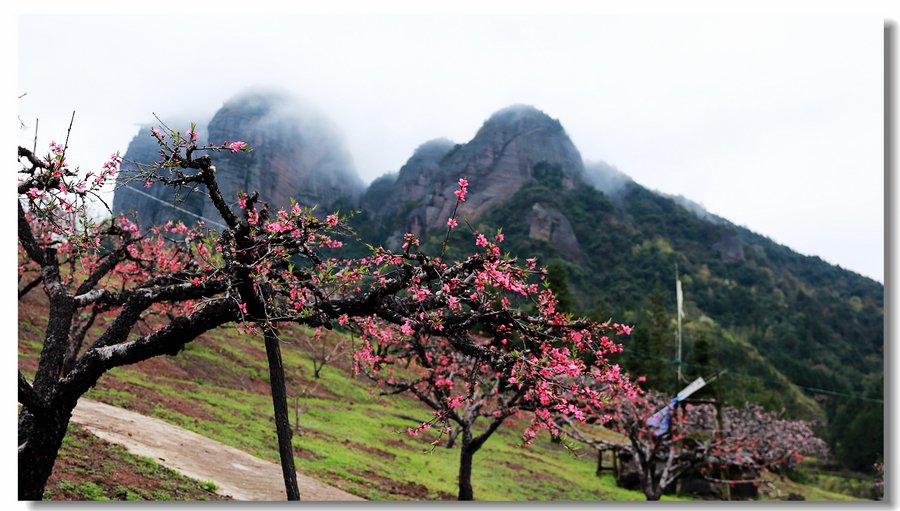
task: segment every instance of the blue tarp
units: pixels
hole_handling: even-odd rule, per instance
[[[656,413],[648,419],[647,424],[654,428],[653,431],[656,436],[660,436],[664,435],[668,432],[670,419],[671,415],[674,410],[677,403],[686,398],[699,389],[706,385],[707,382],[701,377],[699,377],[689,385],[682,390],[677,396],[673,398],[665,408]]]
[[[669,427],[669,423],[671,415],[674,410],[676,405],[684,397],[677,397],[672,399],[666,407],[649,418],[647,422],[653,429],[654,435],[659,436],[665,435],[668,431]]]

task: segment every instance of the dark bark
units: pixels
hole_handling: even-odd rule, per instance
[[[19,446],[18,455],[18,500],[41,500],[46,482],[50,475],[67,428],[71,413],[71,407],[69,410],[51,409],[39,420],[33,420],[33,416],[24,411],[20,419],[20,429],[23,419],[30,419],[31,430],[27,441]]]
[[[47,404],[43,398],[32,388],[20,371],[18,374],[18,401],[32,414],[40,418],[44,416],[47,412]]]
[[[459,424],[462,431],[462,442],[460,460],[460,465],[458,477],[459,481],[459,493],[458,500],[474,500],[474,495],[471,481],[472,463],[474,455],[503,422],[507,416],[505,414],[492,419],[486,430],[477,437],[472,437],[472,427],[474,423],[474,419]]]
[[[81,316],[73,322],[65,354],[62,373],[64,375],[71,371],[74,367],[88,329],[93,325],[94,321],[98,314],[98,308],[92,308],[87,317]]]
[[[38,367],[33,385],[35,391],[42,395],[47,395],[55,384],[61,372],[73,316],[76,310],[74,298],[67,293],[62,283],[56,261],[57,254],[55,249],[49,248],[45,250],[45,258],[54,262],[44,267],[42,271],[49,298],[49,317]]]
[[[263,330],[270,375],[270,381],[280,458],[287,497],[288,501],[300,501],[300,496],[296,476],[291,439],[292,434],[287,403],[285,378],[277,332],[274,325],[267,322],[268,314],[262,294],[268,291],[268,285],[258,285],[254,283],[247,265],[250,261],[247,252],[252,252],[253,240],[249,238],[248,225],[244,220],[239,225],[232,214],[229,225],[236,225],[235,239],[239,253],[243,254],[236,259],[242,264],[235,269],[238,282],[237,289],[242,300],[246,305],[249,317],[261,319],[260,326]],[[217,206],[227,209],[220,195],[215,195],[211,188],[211,197]],[[214,179],[210,179],[211,184],[215,184]]]
[[[279,340],[273,328],[269,327],[265,331],[264,337],[270,376],[270,380],[279,450],[279,452],[288,501],[300,501],[300,496],[298,486],[291,442],[292,435],[289,418],[284,371],[280,351]]]
[[[463,436],[458,477],[459,492],[457,500],[466,501],[474,500],[474,495],[471,480],[472,465],[473,457],[478,447],[473,448],[472,441],[471,426],[463,428],[462,436]]]

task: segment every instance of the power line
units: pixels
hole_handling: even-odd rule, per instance
[[[127,183],[122,186],[129,188],[132,191],[173,208],[178,211],[194,216],[205,222],[218,226],[224,229],[228,228],[227,226],[216,221],[209,219],[197,214],[160,199],[134,187]]]
[[[812,392],[832,395],[880,403],[884,404],[883,400],[852,395],[828,390],[809,387],[796,384],[792,382],[784,382],[748,375],[733,372],[729,370],[726,375],[741,377],[787,386],[794,386],[798,388]],[[720,368],[686,363],[655,356],[639,352],[625,348],[624,351],[630,353],[674,364],[712,370],[717,371],[722,369]]]

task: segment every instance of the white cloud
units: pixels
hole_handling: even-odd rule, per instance
[[[397,171],[420,143],[440,136],[466,143],[493,112],[514,103],[531,104],[561,121],[586,160],[606,160],[645,186],[698,201],[714,212],[795,249],[883,281],[883,17],[746,15],[718,18],[691,16],[428,15],[366,16],[335,15],[266,17],[243,14],[236,16],[40,16],[19,18],[18,59],[17,111],[30,128],[39,117],[39,146],[64,138],[74,109],[69,159],[85,168],[98,166],[115,150],[125,151],[139,124],[154,120],[152,116],[208,119],[224,101],[249,85],[278,85],[315,105],[341,128],[360,174],[367,182],[388,171]],[[31,145],[34,130],[20,131],[19,143]]]

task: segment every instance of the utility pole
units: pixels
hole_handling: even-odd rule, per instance
[[[677,313],[678,328],[677,333],[676,358],[677,377],[675,389],[680,387],[683,380],[681,365],[682,367],[682,337],[683,293],[678,271],[678,264],[677,261],[675,265],[676,281],[676,291]]]

